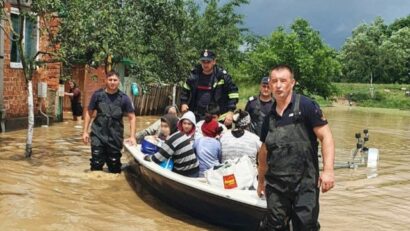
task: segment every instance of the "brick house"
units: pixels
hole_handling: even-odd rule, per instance
[[[10,38],[10,27],[8,22],[4,20],[0,22],[4,29],[0,33],[0,125],[1,132],[19,129],[27,128],[28,105],[27,101],[28,95],[26,82],[22,68],[21,60],[16,45]],[[44,123],[45,117],[41,115],[40,109],[49,116],[51,122],[62,119],[62,97],[58,96],[61,63],[49,63],[37,70],[32,78],[33,86],[35,125],[38,126]],[[19,29],[18,19],[19,11],[13,4],[14,0],[6,1],[5,10],[10,16],[14,30],[18,31],[22,28],[24,35],[24,44],[25,50],[35,55],[38,51],[49,51],[57,47],[50,47],[48,40],[48,36],[40,33],[40,29],[45,26],[38,16],[34,22],[24,17],[24,27]],[[47,85],[46,94],[43,98],[39,98],[38,85],[41,82]],[[52,30],[57,29],[58,23],[56,18],[52,21],[48,22]],[[29,0],[25,5],[26,8],[31,4]],[[44,60],[44,57],[38,57]]]

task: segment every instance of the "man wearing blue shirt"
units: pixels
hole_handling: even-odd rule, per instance
[[[319,230],[318,216],[319,212],[319,191],[326,192],[334,187],[334,142],[330,128],[319,106],[313,101],[306,97],[293,93],[293,88],[295,84],[292,68],[286,65],[279,65],[271,70],[270,85],[275,101],[272,107],[272,111],[266,116],[263,124],[260,138],[263,143],[258,158],[259,163],[258,170],[258,185],[257,192],[259,196],[265,194],[269,211],[261,223],[261,230],[289,230],[289,224],[291,220],[293,230]],[[319,177],[318,154],[318,145],[317,138],[321,143],[321,150],[323,157],[323,170]]]
[[[123,138],[124,132],[123,115],[126,114],[128,116],[130,124],[130,137],[125,141],[135,145],[135,110],[128,96],[118,89],[120,81],[118,73],[114,71],[109,71],[106,76],[106,87],[98,90],[92,95],[84,120],[83,143],[88,144],[91,140],[91,147],[92,155],[90,160],[91,170],[94,171],[101,171],[106,162],[110,173],[121,173],[121,151],[123,147]],[[88,128],[91,121],[91,115],[94,119],[90,134],[88,134]]]

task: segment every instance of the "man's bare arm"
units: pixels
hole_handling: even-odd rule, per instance
[[[314,132],[321,143],[321,147],[323,163],[323,170],[320,176],[319,182],[318,186],[322,188],[322,192],[326,192],[333,188],[335,179],[334,178],[334,165],[335,151],[335,147],[333,137],[329,125],[322,125],[324,126],[315,127]]]
[[[261,147],[258,154],[258,182],[257,195],[261,197],[265,192],[265,175],[267,171],[267,149],[265,143],[262,143]]]

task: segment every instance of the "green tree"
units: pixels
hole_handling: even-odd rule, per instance
[[[132,71],[138,78],[150,82],[154,81],[167,82],[177,82],[188,73],[191,67],[190,61],[197,55],[195,49],[192,45],[192,40],[190,37],[190,29],[194,23],[191,13],[197,10],[193,2],[180,0],[168,1],[156,1],[145,0],[139,1],[138,12],[142,16],[139,20],[141,31],[141,41],[134,41],[139,43],[141,48],[137,53],[133,54],[137,64],[133,67]]]
[[[381,61],[382,52],[380,49],[381,44],[387,39],[387,27],[384,23],[383,18],[377,17],[373,23],[369,25],[367,24],[363,24],[354,29],[351,37],[347,39],[341,50],[339,58],[343,64],[343,70],[344,80],[351,82],[382,82],[385,80],[383,68]]]
[[[60,52],[65,59],[66,65],[70,65],[79,63],[84,64],[89,64],[97,66],[103,63],[107,72],[111,67],[126,57],[131,57],[136,53],[142,49],[139,42],[141,39],[141,24],[139,21],[141,17],[137,1],[99,0],[94,1],[78,0],[65,1],[65,3],[60,10],[61,16],[61,21],[58,41],[61,45]]]
[[[406,27],[410,28],[410,15],[409,15],[406,17],[400,18],[395,20],[393,23],[388,26],[388,32],[390,36],[393,32],[394,32]]]
[[[404,83],[409,83],[410,42],[409,38],[410,16],[404,18],[398,19],[390,25],[385,25],[382,18],[378,17],[370,24],[363,24],[354,29],[351,37],[347,39],[340,52],[339,58],[343,66],[343,80],[351,82]]]
[[[241,35],[242,30],[238,27],[242,22],[242,16],[234,12],[237,6],[247,2],[246,0],[231,0],[219,7],[218,0],[204,1],[207,5],[203,14],[194,0],[162,0],[156,1],[144,0],[138,1],[98,0],[94,1],[78,0],[72,0],[67,2],[60,12],[62,16],[59,40],[61,44],[61,52],[68,65],[79,63],[86,63],[96,66],[104,64],[106,69],[126,58],[131,60],[130,73],[140,80],[151,82],[177,82],[187,75],[193,64],[197,61],[197,57],[201,49],[215,49],[220,57],[219,61],[233,63],[237,61],[241,54],[238,48],[242,44]]]
[[[230,0],[223,4],[221,4],[219,0],[205,0],[206,5],[203,14],[200,14],[198,9],[191,14],[195,22],[192,26],[192,30],[190,31],[192,44],[196,51],[196,56],[198,56],[200,50],[209,49],[216,51],[218,56],[218,62],[225,66],[229,65],[233,67],[240,63],[244,56],[238,48],[244,43],[243,34],[247,29],[241,27],[243,24],[243,16],[235,11],[237,7],[248,3],[248,0]]]
[[[295,73],[295,77],[298,83],[296,89],[299,93],[319,95],[326,98],[332,95],[334,88],[331,84],[331,80],[338,77],[340,70],[340,65],[336,59],[336,51],[332,49],[323,42],[319,33],[312,28],[306,20],[297,18],[291,26],[291,32],[286,32],[284,28],[280,27],[272,33],[270,37],[264,38],[256,45],[255,49],[249,52],[249,58],[244,64],[247,75],[255,81],[259,81],[262,76],[266,76],[272,67],[278,64],[287,64],[293,67]]]
[[[407,26],[393,32],[391,36],[385,41],[381,44],[380,49],[382,54],[381,59],[381,63],[383,63],[384,70],[386,78],[383,82],[404,83],[410,83],[410,27]]]

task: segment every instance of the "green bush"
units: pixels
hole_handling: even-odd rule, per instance
[[[351,101],[355,102],[359,102],[371,100],[378,101],[386,99],[384,98],[386,97],[379,92],[377,91],[374,92],[374,96],[372,99],[370,92],[365,92],[361,91],[361,92],[356,91],[358,92],[354,92],[347,94],[345,94],[345,98],[350,100]]]

